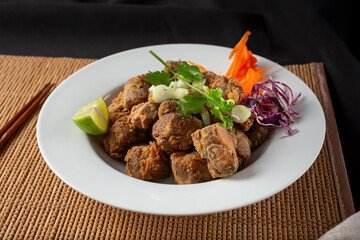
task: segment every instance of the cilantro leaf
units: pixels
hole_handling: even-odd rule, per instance
[[[222,96],[222,90],[218,88],[214,89],[210,89],[208,93],[207,94],[209,98],[211,98],[212,101],[214,105],[215,105],[220,108],[218,109],[224,112],[231,112],[232,108],[236,105],[235,104],[234,102],[229,102],[223,99]]]
[[[192,95],[188,94],[183,97],[183,100],[181,100],[177,101],[178,106],[177,110],[181,111],[182,112],[184,116],[188,116],[192,114],[197,114],[202,112],[204,108],[205,99],[204,96],[202,96],[196,93],[195,93]]]
[[[231,117],[227,116],[222,114],[219,108],[220,107],[215,106],[215,107],[210,108],[210,112],[211,112],[223,122],[218,124],[222,125],[223,127],[227,127],[229,131],[232,131],[234,125]]]
[[[211,98],[212,102],[217,105],[218,105],[218,103],[223,101],[222,94],[222,89],[217,88],[215,89],[209,89],[209,91],[207,93],[208,97]]]
[[[183,76],[185,80],[189,82],[198,81],[204,78],[204,76],[196,65],[190,65],[186,62],[184,61],[182,62],[176,66],[177,72],[178,70],[178,75],[179,75]]]
[[[232,131],[234,124],[232,118],[228,116],[223,116],[223,122],[226,123],[227,127],[229,131]]]
[[[149,74],[148,72],[145,77],[146,81],[153,85],[158,85],[162,84],[168,86],[169,86],[172,80],[172,78],[169,73],[163,71],[159,71],[151,72],[149,70]]]

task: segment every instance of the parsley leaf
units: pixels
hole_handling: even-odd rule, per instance
[[[182,112],[184,116],[188,116],[192,114],[197,114],[202,112],[204,108],[205,99],[204,96],[202,96],[196,93],[195,93],[192,95],[188,94],[183,97],[183,100],[181,100],[177,101],[178,106],[177,110],[181,111]]]
[[[145,76],[146,81],[153,85],[158,85],[162,84],[168,86],[169,86],[172,80],[172,78],[169,73],[162,71],[158,71],[152,72],[148,71],[150,72]]]
[[[196,65],[190,65],[186,62],[184,61],[182,62],[176,66],[176,68],[178,72],[179,75],[183,76],[184,80],[188,82],[198,81],[203,79],[204,77],[204,76]]]

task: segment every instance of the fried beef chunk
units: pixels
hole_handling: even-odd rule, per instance
[[[109,116],[110,123],[114,123],[116,121],[127,122],[130,113],[131,112],[125,109],[122,104],[123,92],[122,90],[115,99],[113,99],[112,103],[108,106]]]
[[[181,63],[181,60],[176,61],[168,60],[167,59],[166,64],[175,72],[177,72],[176,67],[177,65]],[[171,76],[172,74],[166,67],[162,70],[165,72],[170,73]]]
[[[151,127],[155,122],[158,118],[158,108],[159,104],[153,101],[147,101],[147,102],[136,105],[132,108],[128,121],[130,125],[140,129],[147,129]]]
[[[148,101],[154,101],[152,94],[152,92],[149,92],[148,97]]]
[[[147,101],[149,92],[148,90],[151,86],[151,84],[146,81],[145,76],[146,75],[139,75],[137,76],[132,78],[128,80],[124,87],[124,91],[122,99],[122,104],[125,109],[130,110],[134,106],[140,103],[145,102]]]
[[[273,131],[273,128],[269,127],[266,127],[259,124],[253,124],[251,128],[245,133],[250,141],[251,144],[250,145],[252,151],[254,150],[264,143],[268,138]]]
[[[214,82],[214,80],[218,75],[210,71],[207,71],[203,72],[203,74],[206,80],[205,85],[208,86],[209,86],[210,83]]]
[[[108,107],[109,113],[109,118],[112,123],[120,119],[123,121],[127,121],[127,118],[131,111],[132,107],[140,103],[147,101],[149,93],[148,89],[152,85],[145,80],[145,75],[139,75],[128,80],[124,87],[124,91],[121,91]]]
[[[175,112],[177,111],[177,106],[178,108],[177,102],[173,100],[169,100],[162,102],[159,107],[158,112],[158,117],[160,118],[164,115],[168,113]]]
[[[110,112],[109,110],[109,116],[110,124],[112,124],[116,122],[116,121],[123,122],[127,122],[129,118],[130,114],[130,111],[124,110],[120,110],[122,111],[114,112]]]
[[[223,90],[223,94],[222,95],[224,99],[232,99],[237,103],[241,98],[242,92],[242,88],[240,83],[235,79],[231,77],[229,78],[225,76],[222,76],[218,75],[210,82],[209,87],[212,88],[219,88]]]
[[[186,117],[180,113],[175,112],[171,112],[162,116],[153,126],[153,130],[152,132],[153,136],[162,149],[170,155],[172,153],[178,151],[187,151],[191,149],[193,145],[191,134],[202,127],[202,121],[197,118],[193,116]]]
[[[171,173],[168,156],[162,151],[156,142],[152,141],[147,145],[135,146],[130,149],[127,153],[125,159],[126,164],[125,173],[130,176],[134,177],[138,179],[150,181],[156,181],[161,180],[169,176]]]
[[[235,173],[238,169],[239,165],[239,161],[237,156],[236,151],[230,132],[224,127],[216,123],[205,127],[196,131],[192,134],[192,138],[196,149],[200,154],[200,156],[206,159],[209,171],[213,178],[223,177],[227,177]]]
[[[251,155],[251,151],[250,146],[251,142],[242,130],[235,126],[231,132],[232,142],[233,140],[234,145],[237,155],[239,162],[239,167],[242,167],[250,157]]]
[[[104,136],[103,143],[105,151],[108,152],[111,157],[122,159],[125,155],[128,149],[135,144],[138,144],[144,142],[148,139],[147,135],[143,132],[131,126],[126,122],[117,121],[110,126],[108,133]]]
[[[204,182],[209,181],[213,179],[208,169],[207,164],[207,160],[201,157],[197,151],[194,151],[190,153],[184,152],[176,152],[171,155],[171,168],[174,175],[174,179],[176,184],[190,184]]]
[[[245,132],[249,130],[253,124],[256,117],[254,113],[252,113],[248,119],[246,121],[242,123],[238,123],[234,122],[234,125],[240,129],[241,130]]]

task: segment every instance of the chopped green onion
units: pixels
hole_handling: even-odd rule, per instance
[[[188,85],[187,85],[182,81],[180,80],[176,82],[177,86],[177,87],[184,88],[189,88]]]
[[[251,115],[251,112],[249,108],[243,105],[236,105],[231,111],[231,118],[232,118],[234,122],[238,123],[242,123],[246,121]]]
[[[188,90],[184,88],[178,88],[174,91],[173,96],[173,98],[177,99],[181,99],[186,95],[188,94]]]
[[[209,88],[208,86],[203,86],[203,91],[207,94],[208,94],[210,89]]]
[[[206,81],[206,79],[204,78],[202,79],[201,80],[192,82],[192,86],[193,86],[200,89],[205,85]]]
[[[158,85],[154,87],[152,94],[152,98],[153,98],[155,102],[160,103],[169,99],[170,97],[170,88],[168,86],[164,85]]]
[[[208,111],[204,108],[202,112],[201,113],[202,120],[205,126],[206,126],[211,124],[210,115]]]
[[[155,85],[151,85],[150,89],[149,87],[149,92],[152,93],[155,87]]]
[[[170,95],[169,98],[173,98],[173,95],[175,91],[177,88],[177,82],[176,81],[172,81],[169,86],[170,91]]]
[[[228,99],[225,101],[229,104],[235,104],[235,101],[232,99]]]

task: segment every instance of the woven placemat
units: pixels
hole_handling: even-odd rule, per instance
[[[298,75],[314,92],[322,102],[327,119],[327,124],[333,127],[332,134],[327,136],[322,149],[314,164],[302,177],[289,187],[277,194],[253,205],[225,212],[207,215],[184,217],[149,215],[129,211],[112,207],[89,198],[72,189],[58,178],[46,164],[40,153],[36,139],[36,125],[39,109],[0,151],[0,239],[316,239],[354,212],[353,204],[348,183],[335,123],[322,64],[311,63],[307,64],[286,66],[286,68]],[[0,127],[48,81],[58,84],[75,71],[96,60],[90,59],[32,57],[0,55]]]

